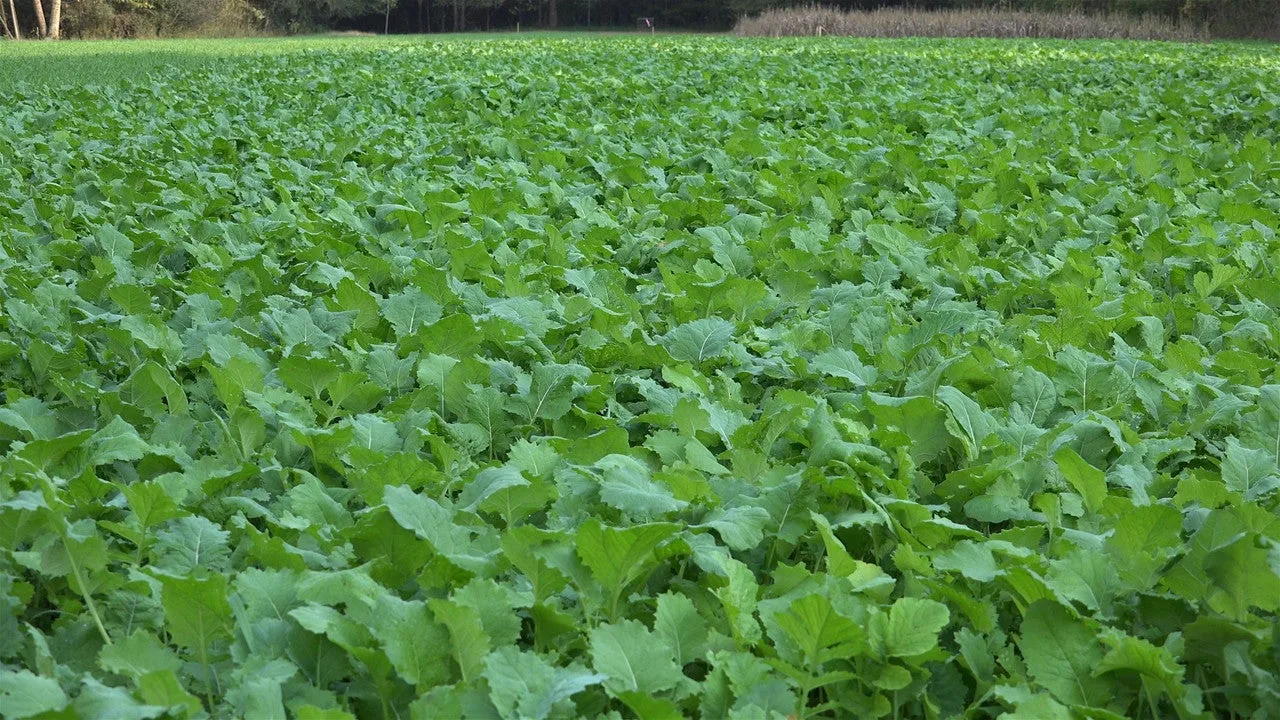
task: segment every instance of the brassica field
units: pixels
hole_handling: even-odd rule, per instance
[[[4,87],[0,107],[0,712],[8,718],[424,719],[429,718],[1280,718],[1280,50],[1262,45],[607,37],[375,44],[223,58],[114,81]]]

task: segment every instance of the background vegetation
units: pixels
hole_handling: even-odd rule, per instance
[[[993,8],[965,8],[926,10],[907,8],[883,8],[872,10],[843,10],[827,7],[811,6],[770,9],[742,19],[734,27],[735,34],[742,36],[782,37],[787,36],[930,37],[1047,38],[1079,39],[1088,38],[1188,41],[1204,40],[1210,35],[1207,23],[1185,18],[1171,18],[1158,15],[1104,14],[1075,10],[1063,12]]]
[[[0,0],[0,23],[5,37],[35,37],[118,38],[204,35],[291,34],[331,30],[407,33],[573,27],[635,30],[649,17],[657,29],[725,30],[743,19],[771,10],[812,6],[810,0]],[[1156,18],[1160,21],[1205,29],[1219,37],[1280,37],[1280,4],[1273,0],[828,0],[821,5],[842,11],[906,7],[916,10],[990,9]]]

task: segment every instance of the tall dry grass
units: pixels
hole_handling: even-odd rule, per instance
[[[1178,23],[1162,17],[1072,12],[1048,12],[983,8],[939,10],[922,10],[906,8],[885,8],[867,11],[848,11],[816,6],[767,10],[756,16],[742,19],[734,27],[735,35],[776,37],[829,35],[867,37],[985,37],[1008,38],[1091,38],[1196,41],[1207,39],[1209,34],[1205,26],[1189,23]]]

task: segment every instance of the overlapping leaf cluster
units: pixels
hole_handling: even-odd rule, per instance
[[[839,717],[1275,717],[1280,707],[1280,474],[1280,282],[1280,94],[1277,55],[1263,48],[969,42],[792,42],[620,39],[433,44],[245,59],[125,85],[15,94],[0,110],[0,380],[0,706],[10,718]]]

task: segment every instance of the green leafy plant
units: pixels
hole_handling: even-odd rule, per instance
[[[1280,440],[1278,59],[1268,47],[1036,42],[538,38],[338,48],[238,58],[55,94],[13,91],[0,112],[0,713],[9,718],[359,718],[1271,717],[1280,705]]]

